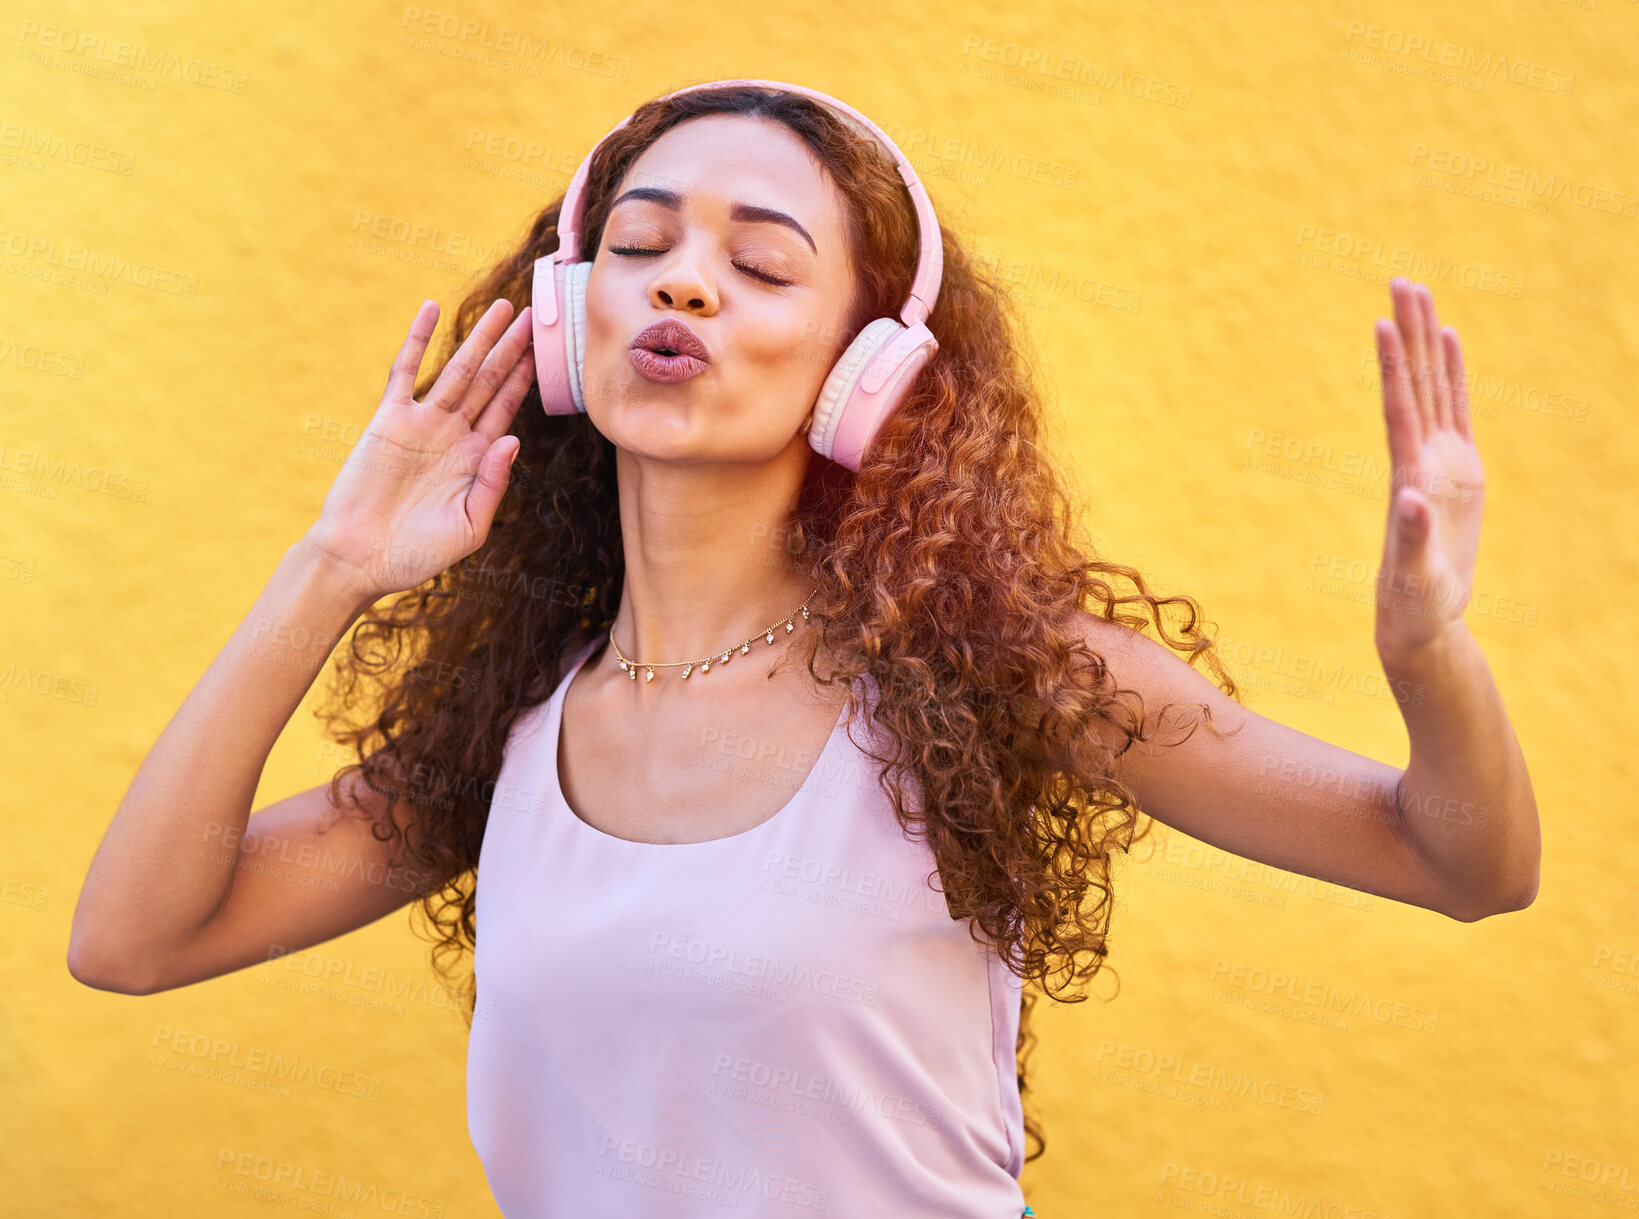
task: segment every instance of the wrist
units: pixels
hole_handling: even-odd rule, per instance
[[[287,559],[298,566],[304,583],[329,600],[343,603],[355,616],[362,614],[382,595],[370,586],[359,569],[334,556],[308,532],[286,551]]]
[[[1377,651],[1386,675],[1391,679],[1425,683],[1441,672],[1449,668],[1454,658],[1474,641],[1463,619],[1458,618],[1448,624],[1437,634],[1422,642],[1410,646],[1391,643],[1380,638],[1377,642]]]

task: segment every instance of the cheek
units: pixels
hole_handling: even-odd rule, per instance
[[[587,338],[589,347],[594,339],[605,339],[613,330],[618,317],[617,294],[608,272],[594,272],[588,279],[585,289],[584,300],[587,324]]]
[[[836,335],[827,332],[832,329],[827,322],[808,311],[793,310],[784,314],[766,314],[749,332],[745,346],[754,353],[754,362],[769,367],[778,367],[783,375],[798,383],[819,382],[828,373],[832,364]]]
[[[816,392],[833,369],[840,354],[837,326],[825,319],[812,318],[806,320],[791,338],[786,355],[790,375],[807,389]]]
[[[783,329],[744,341],[737,341],[724,353],[725,375],[721,384],[735,397],[783,412],[801,398],[811,399],[817,392],[822,379],[801,332]]]

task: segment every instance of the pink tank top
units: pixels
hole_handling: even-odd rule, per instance
[[[562,798],[556,752],[565,690],[596,645],[584,649],[550,697],[514,722],[481,845],[476,902],[476,1008],[468,1042],[468,1130],[498,1204],[509,1219],[836,1215],[1018,1219],[1026,1210],[1017,1177],[1024,1161],[1022,1114],[1014,1064],[1020,993],[1017,976],[975,941],[926,881],[937,865],[929,846],[906,839],[842,716],[799,793],[768,821],[737,835],[685,845],[620,840],[581,821]]]

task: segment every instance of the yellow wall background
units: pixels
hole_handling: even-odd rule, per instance
[[[305,970],[375,967],[419,984],[435,981],[405,911],[295,958],[153,997],[116,996],[77,985],[64,966],[70,919],[90,856],[140,760],[321,504],[420,299],[452,311],[469,279],[559,190],[592,142],[643,98],[733,74],[803,82],[858,105],[910,150],[947,224],[1011,269],[1054,387],[1062,440],[1107,554],[1202,602],[1234,652],[1250,707],[1330,741],[1403,767],[1408,744],[1395,703],[1375,693],[1370,574],[1382,548],[1386,455],[1371,336],[1393,271],[1428,281],[1466,351],[1489,502],[1470,624],[1490,660],[1531,767],[1545,835],[1541,895],[1529,910],[1469,924],[1223,856],[1163,827],[1122,869],[1106,1002],[1038,1010],[1033,1102],[1052,1144],[1023,1180],[1038,1215],[1595,1216],[1639,1208],[1639,900],[1632,878],[1634,768],[1627,727],[1634,670],[1636,287],[1639,2],[1422,5],[1399,2],[1149,9],[1119,4],[725,6],[463,4],[451,12],[390,4],[237,8],[193,2],[138,7],[39,0],[0,17],[0,713],[10,774],[0,895],[0,1151],[10,1215],[273,1216],[326,1203],[311,1191],[266,1192],[236,1161],[352,1176],[374,1191],[352,1214],[497,1214],[464,1128],[464,1027],[435,990],[415,990],[382,1009],[360,983],[304,992]],[[157,1045],[179,1030],[377,1078],[381,1099],[188,1074],[189,1056]],[[271,755],[256,807],[320,781],[337,762],[306,710]],[[1200,1064],[1324,1095],[1315,1113],[1180,1084]],[[531,34],[545,55],[497,49],[466,24]],[[1305,999],[1320,992],[1372,1000],[1348,1015]],[[1314,661],[1355,677],[1315,679]]]

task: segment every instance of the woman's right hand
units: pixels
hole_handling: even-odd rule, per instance
[[[304,539],[356,578],[370,599],[415,587],[474,552],[485,542],[520,442],[506,435],[535,373],[529,306],[508,326],[512,305],[503,298],[493,302],[420,402],[412,396],[421,361],[438,319],[437,302],[424,301],[392,366],[382,400],[327,495],[320,515]]]

